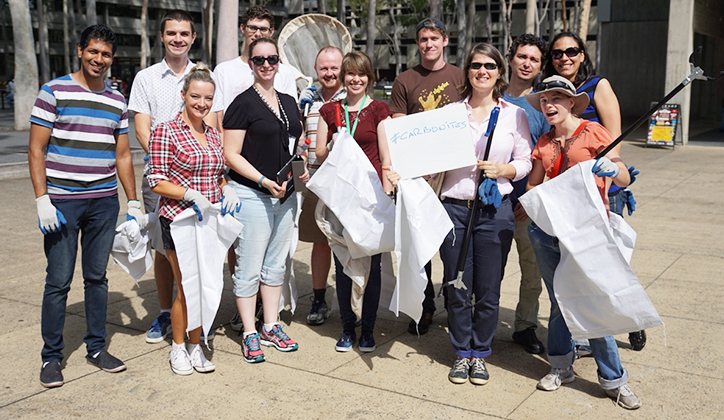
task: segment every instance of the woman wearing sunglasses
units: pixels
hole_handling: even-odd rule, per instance
[[[277,174],[290,159],[303,133],[296,101],[290,96],[276,91],[272,85],[279,66],[278,47],[271,38],[258,38],[249,45],[250,65],[254,75],[254,85],[235,98],[224,115],[224,147],[232,185],[243,203],[243,210],[235,216],[244,226],[235,247],[237,258],[233,277],[237,308],[241,316],[243,327],[242,352],[245,360],[250,363],[263,362],[265,358],[260,345],[271,346],[282,352],[297,350],[298,346],[283,330],[278,318],[280,297],[293,233],[294,211],[297,207],[296,194],[292,194],[285,200],[287,181],[277,183]],[[261,297],[263,312],[263,326],[257,332],[255,322],[255,310],[258,293]],[[309,177],[307,170],[299,179],[306,183]]]
[[[608,80],[601,76],[594,73],[592,63],[585,49],[585,44],[576,34],[569,32],[562,32],[555,36],[549,46],[545,75],[545,79],[554,75],[560,75],[572,82],[575,87],[577,93],[586,93],[589,98],[589,104],[583,112],[578,116],[583,119],[599,123],[610,132],[612,138],[616,139],[621,133],[621,120],[619,102]],[[635,203],[631,191],[613,184],[607,194],[608,204],[611,211],[623,217],[623,211],[626,205],[633,211]],[[642,349],[646,342],[646,335],[644,330],[629,333],[629,340],[633,349],[638,351]],[[621,145],[615,147],[620,154]]]
[[[329,154],[328,144],[340,127],[346,127],[349,133],[356,141],[374,167],[386,192],[392,192],[392,187],[388,180],[382,177],[382,166],[390,164],[388,148],[385,138],[377,135],[382,121],[391,117],[391,111],[386,103],[372,98],[369,94],[372,90],[375,78],[372,64],[368,56],[361,52],[353,51],[344,56],[340,72],[347,94],[346,99],[342,102],[330,102],[321,107],[317,133],[316,155],[319,162],[323,162]],[[361,352],[373,352],[376,348],[373,332],[380,297],[381,285],[381,254],[372,256],[369,278],[365,288],[363,299],[359,348]],[[351,350],[356,340],[355,326],[356,318],[351,306],[352,290],[352,279],[343,272],[344,268],[335,255],[336,285],[343,331],[335,347],[338,352],[346,352]]]
[[[448,375],[449,381],[459,384],[469,381],[476,385],[485,385],[489,378],[484,359],[489,356],[498,321],[500,287],[514,232],[514,216],[508,196],[513,190],[512,182],[524,178],[531,169],[531,153],[530,134],[526,115],[523,109],[502,100],[507,85],[505,78],[505,62],[501,53],[489,43],[479,43],[472,48],[465,61],[466,79],[461,91],[472,132],[478,164],[446,172],[440,195],[444,206],[454,224],[454,231],[447,236],[439,250],[444,266],[444,283],[454,280],[468,220],[470,206],[476,195],[476,184],[479,172],[483,171],[489,182],[500,194],[498,206],[480,204],[472,226],[473,232],[462,279],[468,290],[447,286],[448,329],[454,352],[458,357]],[[496,106],[500,109],[497,124],[491,144],[486,134],[492,112]],[[490,147],[489,158],[483,162],[486,147]]]

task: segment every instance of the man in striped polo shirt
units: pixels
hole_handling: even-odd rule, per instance
[[[52,80],[42,87],[31,114],[31,127],[28,152],[30,173],[36,197],[39,225],[44,237],[44,247],[47,260],[46,279],[42,305],[41,334],[44,342],[40,380],[44,388],[64,385],[60,364],[63,358],[63,332],[67,299],[76,260],[79,235],[81,240],[87,331],[85,339],[88,363],[108,372],[119,372],[126,369],[125,363],[106,352],[106,318],[108,287],[105,274],[113,241],[119,209],[116,173],[128,198],[128,219],[136,219],[142,227],[145,223],[136,195],[133,168],[128,139],[128,122],[124,96],[104,84],[104,75],[111,65],[116,48],[116,35],[106,25],[93,25],[83,31],[76,51],[81,65],[78,72]]]

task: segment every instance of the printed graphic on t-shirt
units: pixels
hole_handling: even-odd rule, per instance
[[[445,89],[450,86],[450,82],[445,81],[430,91],[423,89],[420,93],[418,100],[422,108],[423,113],[425,111],[433,110],[453,102],[455,102],[445,93]]]

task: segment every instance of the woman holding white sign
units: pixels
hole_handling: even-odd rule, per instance
[[[393,189],[386,177],[382,177],[383,165],[389,166],[390,162],[386,139],[378,135],[382,121],[389,118],[391,113],[387,103],[369,97],[374,81],[374,70],[368,56],[361,52],[353,51],[344,56],[340,74],[347,92],[346,100],[342,102],[329,102],[321,108],[317,131],[316,157],[321,164],[327,157],[333,140],[339,128],[346,127],[349,133],[357,142],[376,170],[385,191],[391,194]],[[371,268],[363,299],[359,349],[363,352],[370,352],[376,349],[373,333],[381,290],[381,254],[372,257]],[[351,350],[356,340],[355,326],[356,318],[351,306],[352,281],[343,271],[343,267],[335,255],[336,286],[343,328],[343,332],[335,347],[337,351],[344,352]]]
[[[446,172],[440,195],[444,206],[454,225],[454,230],[447,236],[440,249],[440,255],[444,265],[444,283],[454,280],[473,201],[477,198],[476,191],[479,172],[483,171],[486,179],[480,194],[483,201],[473,216],[472,234],[462,279],[467,289],[449,287],[447,291],[448,324],[450,337],[457,358],[447,378],[453,383],[460,384],[469,381],[477,386],[486,384],[489,378],[484,359],[491,354],[491,346],[498,322],[500,287],[514,232],[514,216],[507,196],[513,191],[511,182],[524,178],[531,169],[531,149],[529,128],[524,110],[501,99],[508,84],[504,81],[505,61],[501,53],[489,43],[475,45],[466,58],[465,69],[467,78],[461,91],[467,111],[478,161],[476,165]],[[488,137],[489,123],[499,108],[497,126],[492,137]],[[486,147],[490,150],[487,160],[479,160],[485,155]]]

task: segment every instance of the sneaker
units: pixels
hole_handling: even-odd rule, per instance
[[[563,384],[571,383],[575,380],[575,376],[572,367],[566,369],[556,368],[552,368],[550,372],[539,381],[536,388],[547,391],[555,391]]]
[[[458,384],[462,384],[468,381],[468,379],[470,368],[470,362],[468,358],[458,358],[455,362],[448,375],[448,379],[453,383]]]
[[[577,359],[585,357],[592,357],[592,351],[590,347],[585,345],[580,345],[576,344],[574,352],[575,352],[575,359]]]
[[[198,372],[204,373],[213,372],[215,369],[215,365],[211,361],[207,360],[202,350],[200,345],[194,345],[192,351],[188,355],[190,363],[194,370]]]
[[[644,347],[646,343],[646,335],[645,330],[638,331],[629,333],[629,341],[634,351],[641,351]]]
[[[178,348],[173,347],[169,354],[169,362],[172,370],[175,374],[182,375],[188,375],[192,374],[194,370],[190,360],[189,355],[185,347],[182,345]]]
[[[424,311],[418,324],[413,320],[409,323],[408,328],[408,332],[415,335],[422,335],[426,334],[429,330],[430,325],[432,324],[432,320],[433,314],[425,312]]]
[[[255,333],[247,336],[242,340],[242,353],[244,358],[246,362],[251,363],[256,363],[265,361],[265,358],[259,344],[259,333]]]
[[[489,376],[484,359],[480,358],[473,358],[471,363],[469,375],[469,379],[472,384],[477,385],[484,385],[489,381]]]
[[[146,342],[152,344],[163,342],[166,337],[172,331],[171,324],[170,313],[165,312],[160,314],[154,321],[150,327],[147,333],[146,338]]]
[[[230,321],[230,326],[232,330],[237,332],[241,332],[243,327],[241,317],[238,311],[237,311],[234,316]]]
[[[307,324],[312,325],[320,325],[324,323],[326,319],[330,316],[330,312],[327,303],[324,301],[318,300],[311,296],[312,306],[309,313],[307,317]]]
[[[640,399],[635,395],[628,384],[626,384],[618,388],[614,389],[605,390],[607,396],[615,400],[617,405],[630,410],[634,410],[640,408],[642,404]]]
[[[53,361],[44,362],[41,369],[40,376],[40,382],[43,387],[48,388],[61,387],[64,383],[64,379],[62,375],[61,369],[60,362],[56,360],[51,360]]]
[[[265,346],[274,346],[278,351],[287,352],[298,350],[298,344],[294,341],[283,331],[283,327],[279,324],[275,324],[271,331],[267,331],[262,325],[260,336],[260,343]]]
[[[350,333],[344,332],[337,342],[335,346],[335,350],[339,352],[347,352],[351,350],[356,339],[354,332]]]
[[[376,348],[376,344],[372,333],[364,333],[360,335],[359,344],[359,350],[364,353],[373,352]]]
[[[90,355],[86,356],[86,360],[88,364],[95,366],[106,372],[115,373],[120,372],[126,370],[126,365],[122,361],[111,355],[107,351],[103,350],[103,351],[98,352],[94,355]]]

